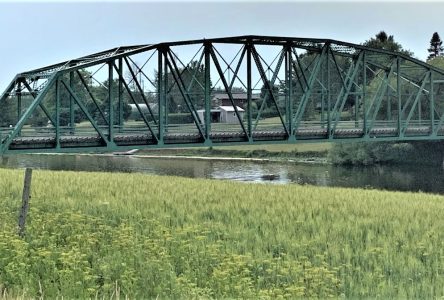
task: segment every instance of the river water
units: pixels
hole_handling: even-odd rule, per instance
[[[382,166],[360,167],[345,167],[317,164],[299,164],[288,162],[267,162],[178,159],[151,158],[132,156],[93,155],[31,155],[20,155],[4,156],[0,158],[0,167],[9,168],[20,168],[31,167],[35,169],[117,172],[136,172],[163,175],[169,175],[199,178],[223,179],[250,182],[269,182],[279,184],[297,183],[324,186],[355,187],[405,191],[423,191],[423,192],[444,194],[444,171],[442,166]]]

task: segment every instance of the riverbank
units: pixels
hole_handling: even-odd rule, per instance
[[[333,188],[293,185],[284,186],[241,184],[233,182],[136,174],[35,171],[32,186],[31,208],[24,241],[16,236],[16,224],[22,186],[23,170],[0,170],[0,203],[3,208],[0,212],[0,294],[7,298],[22,297],[110,298],[115,297],[146,298],[280,298],[338,297],[353,298],[440,298],[443,294],[444,278],[442,274],[444,241],[443,230],[444,197],[419,193],[384,192],[373,190]]]
[[[234,160],[257,161],[261,161],[265,162],[270,161],[278,162],[280,161],[302,163],[316,163],[323,164],[328,163],[328,152],[332,144],[324,143],[312,144],[288,145],[254,145],[217,147],[199,148],[162,149],[145,150],[141,150],[136,153],[137,156],[144,157],[190,158],[195,159]]]
[[[227,158],[263,159],[269,161],[277,161],[303,163],[329,164],[355,166],[386,165],[416,165],[421,166],[426,165],[430,166],[443,165],[444,143],[437,141],[413,141],[411,142],[365,142],[343,143],[318,143],[296,144],[281,144],[247,145],[220,147],[146,150],[139,151],[138,155],[158,156],[205,157],[220,158],[218,157]]]

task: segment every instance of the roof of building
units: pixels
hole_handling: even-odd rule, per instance
[[[220,112],[220,109],[218,108],[213,108],[209,111],[212,112]],[[198,110],[196,111],[198,112],[205,112],[205,109],[200,109]]]
[[[235,110],[233,106],[219,106],[218,108],[227,112],[234,112]],[[240,112],[244,112],[244,109],[243,109],[238,106],[236,106],[237,110]]]
[[[156,109],[158,106],[158,104],[156,103],[149,103],[149,107],[152,109]],[[138,106],[142,109],[147,109],[147,105],[143,103],[138,103]],[[128,104],[130,105],[132,109],[137,109],[137,105],[132,103]]]
[[[234,100],[247,100],[247,93],[243,92],[239,93],[232,93],[232,96]],[[229,97],[227,93],[215,93],[213,97],[220,100],[227,99],[228,101]],[[252,94],[252,99],[258,99],[260,98],[260,94]]]

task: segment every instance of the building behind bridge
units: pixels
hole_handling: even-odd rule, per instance
[[[215,93],[212,98],[212,106],[210,114],[212,123],[233,123],[237,124],[239,122],[234,108],[227,93]],[[232,93],[233,104],[234,102],[242,120],[246,109],[248,96],[246,92],[239,92],[237,93]],[[131,107],[131,112],[130,119],[141,121],[142,119],[138,109],[145,115],[149,115],[149,111],[147,105],[143,103],[138,103],[139,108],[134,104],[129,104]],[[150,103],[150,108],[154,116],[158,114],[158,103]],[[202,123],[204,123],[205,109],[200,109],[196,111]],[[252,94],[252,101],[260,100],[260,94]]]
[[[230,105],[231,106],[220,106],[216,108],[211,109],[210,116],[211,114],[211,122],[214,123],[219,123],[238,124],[239,122],[238,118],[235,111],[234,107]],[[201,110],[197,110],[198,116],[201,122],[205,124],[205,110],[203,109],[199,109]],[[245,110],[238,106],[236,106],[237,109],[239,113],[241,120],[243,120],[243,118]]]
[[[231,106],[232,108],[232,104],[229,97],[227,93],[215,93],[212,99],[212,103],[214,107],[223,106]],[[237,106],[245,110],[247,105],[247,101],[248,97],[246,92],[240,92],[238,93],[232,93],[233,103]],[[256,100],[260,99],[260,94],[252,94],[252,101],[256,101]]]

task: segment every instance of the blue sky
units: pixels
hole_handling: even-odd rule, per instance
[[[248,1],[200,2],[178,1],[157,2],[143,1],[126,2],[120,1],[79,1],[75,2],[59,1],[39,2],[35,1],[11,2],[0,0],[0,36],[2,40],[0,50],[0,94],[4,90],[15,74],[20,72],[122,45],[145,44],[168,41],[252,34],[303,37],[329,38],[358,43],[362,43],[381,30],[395,36],[395,40],[415,53],[416,57],[423,60],[427,57],[427,49],[432,34],[436,31],[444,37],[444,23],[442,15],[444,8],[444,2],[403,2],[399,1],[389,2],[375,1],[371,2],[357,1],[352,2],[318,1],[305,2],[293,1]]]

